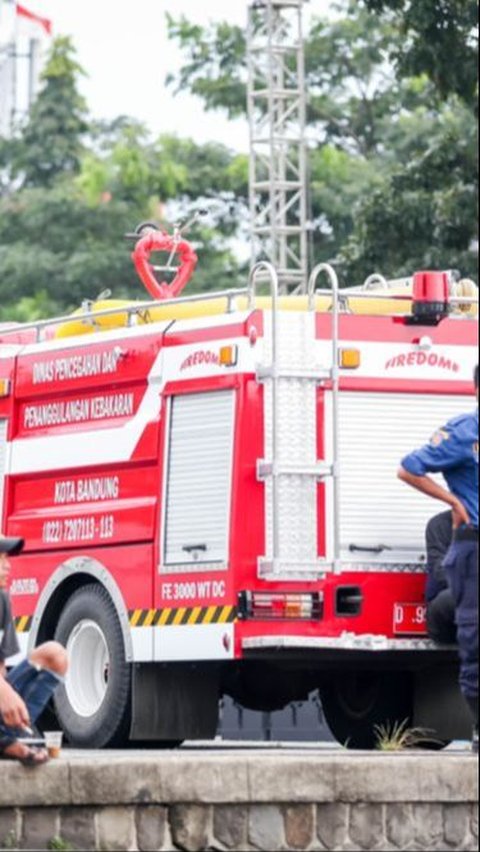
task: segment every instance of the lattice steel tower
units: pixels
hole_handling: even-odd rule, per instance
[[[250,131],[250,170],[249,183],[252,263],[260,259],[267,259],[275,265],[278,271],[281,292],[305,292],[307,279],[307,229],[305,125],[306,103],[302,22],[302,7],[305,0],[253,0],[249,8],[247,39],[248,73],[248,111]]]

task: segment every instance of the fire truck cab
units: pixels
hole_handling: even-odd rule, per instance
[[[216,735],[220,696],[229,695],[248,709],[275,710],[319,690],[325,717],[336,738],[351,747],[371,747],[375,742],[375,726],[403,721],[430,729],[432,743],[469,735],[468,720],[458,689],[456,648],[435,646],[426,636],[424,527],[437,506],[396,479],[400,457],[426,441],[437,426],[475,406],[472,376],[477,357],[477,292],[460,297],[448,273],[417,273],[411,280],[388,282],[376,275],[360,286],[339,290],[334,269],[323,264],[313,271],[306,296],[279,296],[275,269],[265,262],[254,268],[245,289],[143,302],[87,303],[76,315],[0,329],[0,498],[4,533],[25,537],[25,551],[15,560],[10,594],[23,651],[53,637],[66,645],[71,663],[65,684],[57,691],[53,711],[71,744],[98,748],[133,740],[172,744]],[[267,282],[269,294],[255,292]]]

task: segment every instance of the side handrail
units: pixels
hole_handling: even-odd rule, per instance
[[[279,558],[279,525],[278,518],[279,496],[279,484],[276,467],[277,463],[277,425],[279,416],[278,407],[278,390],[277,386],[278,376],[277,354],[278,350],[278,293],[279,285],[277,272],[274,266],[267,261],[260,261],[251,268],[248,281],[249,289],[249,307],[252,311],[255,307],[256,291],[256,283],[259,273],[265,273],[269,280],[271,297],[271,366],[272,400],[271,445],[272,480],[272,563]]]
[[[349,299],[360,300],[372,300],[373,297],[376,301],[399,301],[412,302],[412,294],[404,294],[374,293],[371,291],[363,291],[359,290],[352,292],[349,288],[345,288],[340,291],[340,296],[348,302]],[[450,296],[448,302],[451,305],[477,305],[479,301],[478,295],[474,296]],[[326,288],[316,288],[314,296],[325,295],[331,295],[331,290]]]
[[[340,496],[339,473],[339,441],[338,437],[339,417],[339,288],[338,277],[333,267],[327,263],[320,263],[312,270],[307,287],[309,307],[313,312],[315,308],[316,283],[320,274],[325,273],[330,281],[332,300],[332,309],[331,313],[332,325],[332,369],[331,373],[332,385],[332,446],[333,462],[332,467],[334,516],[333,521],[333,555],[334,571],[338,570],[340,555]]]
[[[273,265],[267,261],[259,261],[250,270],[248,282],[248,306],[250,310],[254,310],[256,297],[256,280],[260,272],[265,272],[270,283],[270,292],[272,301],[271,308],[272,364],[273,373],[275,374],[277,366],[278,336],[278,299],[279,283],[277,271]],[[276,385],[274,380],[273,386]]]
[[[388,288],[388,282],[386,278],[380,273],[376,273],[374,272],[367,277],[363,283],[362,288],[367,291],[373,286],[378,283],[387,288]]]
[[[38,320],[27,323],[19,323],[0,330],[0,337],[33,329],[37,331],[37,340],[42,330],[51,326],[58,325],[68,322],[86,322],[91,320],[93,326],[98,318],[123,314],[128,314],[129,322],[134,316],[150,309],[200,301],[209,301],[225,297],[228,303],[227,312],[231,311],[235,299],[239,296],[250,296],[249,288],[238,288],[223,291],[203,293],[171,299],[166,302],[157,300],[129,303],[124,305],[100,310],[89,310],[79,313],[72,313],[42,320]]]
[[[81,320],[92,320],[95,325],[95,318],[127,313],[131,317],[145,310],[166,304],[157,300],[134,302],[121,306],[99,310],[86,310],[81,313],[70,313],[42,320],[37,320],[27,323],[21,323],[13,324],[9,327],[0,328],[0,337],[32,329],[39,331],[50,326]],[[222,291],[213,291],[186,296],[177,297],[168,301],[169,305],[193,302],[214,300],[218,298],[226,298],[228,303],[227,312],[232,312],[234,301],[237,296],[247,296],[249,310],[255,304],[255,293],[249,281],[249,286],[245,288],[235,288]],[[478,296],[449,297],[449,303],[455,305],[478,305]],[[375,294],[376,299],[411,301],[411,295],[401,295]],[[328,289],[316,288],[309,296],[309,308],[313,310],[315,295],[331,295],[332,291]],[[365,292],[357,292],[351,296],[356,299],[372,299],[371,293]],[[100,299],[88,300],[89,306]]]

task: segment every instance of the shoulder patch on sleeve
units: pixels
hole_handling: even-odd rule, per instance
[[[449,438],[449,434],[445,429],[440,429],[435,432],[432,436],[429,443],[433,446],[437,446],[439,445]]]

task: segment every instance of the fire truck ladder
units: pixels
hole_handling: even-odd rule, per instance
[[[257,280],[269,279],[272,303],[271,324],[265,331],[265,363],[257,366],[257,379],[265,384],[264,414],[265,458],[257,461],[257,477],[265,482],[266,502],[266,555],[259,559],[258,571],[261,578],[273,580],[317,579],[328,571],[339,569],[339,516],[338,423],[338,326],[339,306],[338,281],[335,271],[330,265],[323,263],[314,268],[308,282],[308,312],[278,311],[278,279],[275,267],[262,260],[251,269],[249,284],[251,303],[253,307]],[[315,298],[317,277],[322,273],[327,273],[331,288],[332,355],[330,365],[315,364]],[[317,459],[317,386],[321,382],[331,388],[331,420],[330,445],[323,459]],[[327,554],[323,559],[318,557],[317,503],[318,483],[324,481],[328,494],[327,505],[334,505],[327,532]]]

